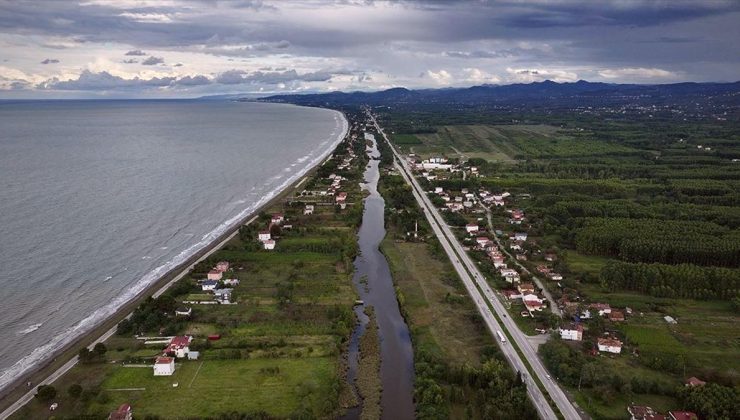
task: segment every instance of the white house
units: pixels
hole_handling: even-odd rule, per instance
[[[157,357],[153,366],[153,372],[154,376],[170,376],[175,372],[175,367],[174,358],[170,357],[161,356]]]
[[[607,315],[611,313],[611,309],[609,304],[601,303],[594,303],[589,306],[589,308],[596,309],[598,312],[599,316],[602,316]]]
[[[270,240],[263,241],[264,249],[267,250],[274,250],[276,242],[275,241],[270,239]]]
[[[284,215],[280,213],[277,213],[273,214],[271,219],[271,223],[276,224],[281,224],[285,219],[284,220]]]
[[[258,235],[258,240],[263,242],[271,239],[271,235],[269,231],[260,231]]]
[[[211,291],[215,290],[218,285],[218,281],[216,280],[206,280],[201,282],[201,285],[202,291]]]
[[[192,313],[192,308],[188,307],[187,308],[181,307],[182,308],[177,308],[175,311],[175,315],[178,316],[184,316],[189,317]]]
[[[561,338],[564,340],[582,341],[583,331],[583,326],[580,324],[572,324],[564,328],[560,327],[559,331]]]
[[[514,239],[517,241],[526,241],[528,236],[528,234],[523,232],[517,232],[516,234],[515,232]]]
[[[444,191],[445,190],[441,187],[435,187],[435,191],[434,189],[435,194],[442,194]]]
[[[549,275],[550,279],[554,281],[561,281],[563,280],[563,276],[561,274],[553,272],[550,272]]]
[[[189,351],[189,345],[192,340],[192,336],[176,336],[171,339],[169,345],[165,349],[165,354],[174,354],[176,358],[181,358],[185,357]]]
[[[623,344],[620,340],[613,338],[599,338],[597,343],[599,351],[613,353],[617,354],[621,353],[621,349]]]
[[[479,231],[479,228],[477,224],[467,224],[466,227],[466,232],[470,234],[471,233],[475,233]]]
[[[477,244],[481,247],[485,247],[490,241],[487,237],[477,237],[476,240]]]
[[[502,200],[493,200],[493,202],[494,206],[501,207],[505,206],[505,202]]]
[[[217,289],[213,291],[215,297],[217,301],[223,304],[229,304],[231,299],[231,294],[233,289],[229,288],[225,288],[223,289]]]
[[[224,279],[224,284],[228,286],[235,286],[239,285],[240,281],[237,279],[226,279],[225,281]]]
[[[306,205],[303,214],[305,215],[309,215],[313,214],[314,210],[314,205]]]

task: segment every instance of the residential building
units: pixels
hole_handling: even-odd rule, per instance
[[[263,245],[265,250],[274,250],[276,243],[275,241],[270,239],[270,240],[263,241]]]
[[[216,280],[205,280],[200,282],[201,287],[203,292],[204,291],[211,291],[215,290],[218,285],[219,282]]]
[[[285,219],[283,214],[280,213],[276,213],[272,215],[271,222],[273,224],[281,224]]]
[[[616,310],[612,310],[608,315],[608,319],[613,322],[621,322],[625,320],[625,318],[624,314],[620,311]]]
[[[181,358],[185,357],[189,351],[189,345],[192,340],[192,336],[174,336],[170,341],[169,345],[164,350],[165,354],[174,354],[176,358]]]
[[[561,327],[559,330],[560,335],[563,340],[582,341],[583,333],[583,328],[582,324],[573,323],[565,327]]]
[[[153,370],[154,376],[170,376],[175,372],[175,367],[174,358],[170,357],[162,356],[157,357],[153,366]]]
[[[180,307],[175,310],[175,315],[178,316],[184,316],[189,317],[192,313],[192,308],[188,307],[187,308],[183,307]]]
[[[603,303],[594,303],[590,305],[589,304],[589,308],[594,309],[598,311],[599,316],[603,316],[612,312],[609,304]]]
[[[225,272],[229,270],[230,266],[229,262],[225,261],[219,261],[214,268],[216,271]]]
[[[223,276],[223,272],[216,270],[212,270],[208,272],[207,276],[208,280],[217,280],[215,281],[221,280]]]
[[[685,386],[688,387],[704,386],[707,383],[695,377],[691,377],[686,381]]]
[[[523,232],[516,232],[514,236],[514,240],[523,242],[527,240],[528,236],[528,234]]]
[[[619,340],[611,337],[605,338],[599,338],[597,344],[599,351],[613,353],[617,354],[621,353],[623,343]]]
[[[651,407],[645,406],[640,406],[632,405],[627,408],[627,410],[630,415],[630,420],[642,420],[653,419],[652,415],[653,416],[657,414]]]
[[[467,224],[466,227],[466,232],[470,234],[477,233],[479,230],[479,226],[476,224]]]
[[[695,413],[687,411],[669,411],[668,414],[670,419],[673,420],[698,420],[698,416]]]
[[[129,404],[122,404],[118,409],[110,413],[107,420],[133,420],[133,415],[131,407]]]
[[[263,242],[271,239],[271,235],[269,231],[260,231],[258,234],[258,240]]]
[[[303,213],[305,215],[309,215],[313,214],[314,210],[314,205],[306,205]]]

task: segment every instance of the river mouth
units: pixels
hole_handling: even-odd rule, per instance
[[[363,189],[369,193],[364,202],[363,219],[358,235],[359,254],[354,261],[354,271],[353,282],[362,302],[355,307],[355,312],[359,321],[350,338],[348,353],[348,370],[347,379],[353,386],[356,379],[359,356],[359,340],[365,332],[369,319],[365,312],[365,307],[372,307],[376,319],[380,341],[380,376],[382,387],[381,400],[382,418],[391,419],[413,419],[415,411],[413,399],[414,379],[413,351],[410,333],[399,307],[390,269],[384,255],[379,251],[379,246],[386,233],[384,220],[385,202],[377,190],[379,175],[379,153],[376,140],[372,134],[365,133],[365,137],[368,141],[367,152],[370,159],[365,171]],[[360,410],[354,409],[347,412],[344,418],[351,419],[359,418]]]

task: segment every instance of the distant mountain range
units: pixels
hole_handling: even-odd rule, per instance
[[[290,103],[315,106],[353,106],[365,104],[373,106],[383,105],[398,106],[415,104],[432,105],[448,105],[457,104],[467,106],[483,104],[489,105],[536,107],[548,108],[562,106],[610,106],[624,104],[664,105],[666,104],[700,106],[708,102],[714,107],[736,107],[740,105],[740,82],[724,83],[684,83],[645,85],[641,84],[616,84],[585,81],[581,80],[573,83],[560,83],[548,81],[525,84],[495,85],[483,85],[466,88],[454,88],[411,90],[404,88],[396,88],[374,92],[337,92],[314,94],[295,94],[271,96],[257,99],[261,101]]]

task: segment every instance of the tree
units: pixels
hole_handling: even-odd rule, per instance
[[[74,384],[69,387],[67,391],[69,396],[74,399],[75,399],[79,398],[83,391],[82,385],[78,384]]]
[[[92,351],[97,357],[99,359],[103,359],[105,354],[107,351],[107,347],[102,343],[96,343]]]
[[[35,395],[36,398],[43,402],[49,402],[55,398],[57,394],[57,390],[51,385],[42,385],[37,388],[37,392]]]

